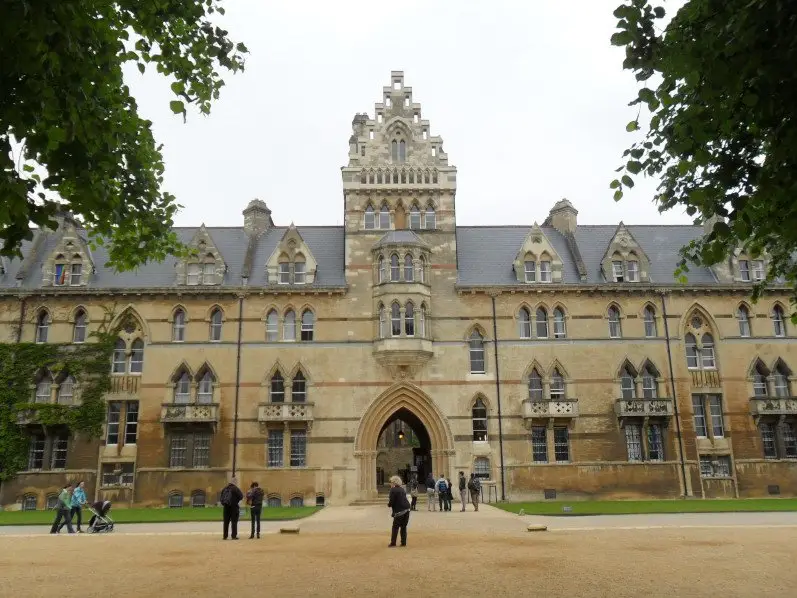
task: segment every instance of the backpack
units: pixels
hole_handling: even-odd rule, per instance
[[[471,478],[473,479],[470,479],[467,485],[468,490],[472,491],[476,491],[478,490],[476,478]]]
[[[230,486],[228,484],[222,491],[220,495],[220,501],[223,506],[231,506],[233,501],[232,491]]]
[[[448,487],[447,482],[444,480],[439,480],[437,483],[437,488],[438,492],[442,494],[447,493]]]

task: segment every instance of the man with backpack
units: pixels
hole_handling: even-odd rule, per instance
[[[479,499],[481,486],[480,484],[480,480],[476,477],[474,473],[471,473],[469,481],[467,487],[470,492],[471,501],[474,506],[476,512],[478,511]]]
[[[223,532],[223,540],[227,540],[229,531],[231,526],[231,537],[234,541],[238,539],[238,532],[237,528],[240,512],[239,502],[244,498],[242,491],[238,488],[236,478],[233,477],[225,488],[221,491],[220,500],[223,507],[223,519],[224,523]]]
[[[458,481],[458,487],[460,496],[461,504],[461,512],[466,512],[467,496],[467,481],[464,472],[460,470]]]
[[[427,494],[428,503],[427,505],[428,511],[435,511],[436,507],[434,499],[435,487],[436,484],[432,472],[429,472],[425,482],[425,486]]]
[[[445,477],[442,473],[436,484],[436,489],[438,493],[439,506],[441,512],[450,510],[448,503],[448,485]]]

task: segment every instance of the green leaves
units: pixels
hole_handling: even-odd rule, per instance
[[[64,205],[94,234],[92,241],[107,245],[111,267],[130,270],[152,259],[162,259],[182,248],[171,229],[178,205],[174,196],[161,188],[165,166],[149,122],[138,115],[136,103],[124,81],[122,66],[132,61],[141,74],[150,66],[170,80],[172,92],[178,97],[170,101],[169,108],[186,119],[188,104],[207,115],[224,84],[220,70],[235,72],[243,69],[246,46],[230,41],[227,32],[211,23],[212,14],[222,13],[218,0],[189,0],[185,2],[141,2],[137,0],[119,0],[114,3],[78,2],[5,2],[0,21],[0,54],[3,58],[2,91],[0,98],[0,170],[6,175],[0,178],[0,238],[3,244],[0,255],[18,255],[23,240],[32,238],[34,228],[51,225],[53,214]],[[37,160],[31,164],[13,159],[8,133],[21,142],[27,157]]]
[[[610,43],[625,47],[623,66],[639,81],[656,82],[640,89],[631,103],[647,110],[649,119],[637,117],[625,130],[638,131],[638,122],[649,122],[643,138],[623,153],[624,164],[617,170],[621,176],[610,183],[616,201],[638,172],[660,179],[657,200],[660,210],[681,209],[701,223],[710,215],[722,215],[725,220],[715,225],[711,234],[682,247],[683,266],[678,272],[685,273],[689,262],[708,266],[724,260],[739,247],[766,257],[769,275],[767,285],[777,278],[787,281],[797,302],[797,213],[794,197],[797,186],[797,120],[793,119],[794,99],[797,95],[797,45],[797,7],[791,3],[771,3],[762,11],[763,2],[744,0],[713,1],[685,0],[665,28],[655,20],[665,18],[664,8],[651,6],[646,0],[625,0],[613,13],[620,20]],[[755,286],[755,297],[764,287]]]

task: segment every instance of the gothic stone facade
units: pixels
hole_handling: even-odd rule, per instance
[[[266,489],[270,504],[344,504],[376,495],[379,432],[398,418],[409,423],[424,446],[426,469],[454,477],[459,470],[473,471],[503,487],[509,499],[612,497],[745,497],[797,494],[796,400],[791,389],[797,358],[794,330],[787,321],[789,289],[776,285],[756,304],[748,303],[751,283],[765,272],[766,262],[738,252],[720,268],[691,268],[687,285],[673,279],[678,249],[704,232],[696,226],[579,226],[575,207],[565,199],[555,204],[543,224],[457,227],[455,217],[456,172],[399,71],[393,72],[373,115],[355,115],[347,165],[342,170],[345,219],[344,227],[276,227],[264,202],[255,199],[243,213],[243,226],[177,229],[198,257],[148,265],[135,272],[115,274],[104,267],[104,250],[90,251],[85,232],[66,216],[56,231],[38,231],[20,260],[3,260],[0,281],[0,333],[4,342],[92,342],[86,334],[109,314],[125,322],[112,363],[113,384],[103,436],[93,441],[19,419],[31,437],[29,468],[1,487],[0,504],[42,509],[65,480],[85,479],[89,493],[123,505],[211,504],[234,469],[243,485],[255,479]],[[80,380],[53,380],[46,371],[31,383],[31,401],[80,401]]]

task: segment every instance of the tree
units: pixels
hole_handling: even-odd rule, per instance
[[[687,262],[713,266],[739,247],[754,255],[766,255],[770,263],[766,280],[752,289],[756,300],[766,284],[782,278],[797,290],[797,120],[795,114],[797,99],[797,4],[775,0],[687,0],[664,27],[665,8],[651,6],[647,0],[628,0],[614,11],[618,30],[611,38],[612,45],[625,46],[624,68],[633,71],[641,87],[631,105],[639,105],[640,115],[626,127],[629,132],[639,130],[641,111],[645,108],[651,120],[643,137],[623,153],[625,164],[617,170],[623,174],[610,184],[616,201],[622,198],[624,188],[632,187],[638,173],[661,178],[656,199],[661,212],[681,205],[697,224],[716,221],[709,234],[683,248],[679,272],[688,271]]]
[[[55,227],[54,214],[68,210],[90,231],[93,243],[108,245],[110,266],[129,270],[151,259],[160,260],[182,248],[171,228],[178,206],[174,196],[162,190],[164,159],[151,131],[151,122],[138,117],[136,102],[123,78],[123,65],[134,62],[143,74],[148,65],[169,79],[176,98],[170,104],[172,112],[186,116],[186,104],[193,104],[206,115],[224,83],[218,72],[221,68],[234,72],[243,69],[246,47],[228,40],[228,32],[210,23],[212,16],[225,13],[218,0],[115,0],[65,0],[17,1],[3,0],[0,4],[0,237],[4,241],[0,255],[18,255],[22,241],[33,237],[32,225]]]

